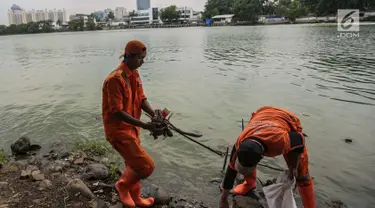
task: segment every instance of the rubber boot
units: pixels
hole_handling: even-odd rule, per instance
[[[304,208],[316,208],[316,200],[314,190],[314,185],[312,182],[306,181],[307,182],[297,183],[298,189],[301,199],[303,203]]]
[[[130,191],[133,187],[135,185],[141,180],[139,179],[134,171],[128,167],[127,167],[121,177],[119,181],[115,183],[115,187],[121,201],[124,206],[131,208],[136,208],[135,203],[132,198],[130,194]]]
[[[141,197],[141,184],[142,183],[138,182],[133,187],[130,192],[132,198],[134,202],[137,207],[150,207],[154,205],[154,198],[150,197],[145,199]]]
[[[256,188],[256,170],[254,170],[252,174],[248,176],[245,177],[245,179],[244,183],[241,184],[236,186],[231,192],[235,195],[245,195],[250,191],[255,188]]]

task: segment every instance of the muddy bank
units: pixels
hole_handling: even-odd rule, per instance
[[[112,158],[107,154],[110,147],[107,146],[103,143],[94,141],[84,144],[74,144],[74,148],[68,149],[65,145],[55,144],[47,148],[32,144],[27,137],[22,137],[11,146],[12,155],[8,155],[0,151],[0,208],[8,208],[39,207],[43,208],[52,207],[62,207],[119,208],[123,207],[114,188],[114,184],[118,179],[122,172],[118,158]],[[151,196],[155,198],[156,204],[154,207],[177,208],[192,207],[203,208],[209,207],[202,202],[182,196],[177,196],[156,185],[146,180],[143,182],[142,194],[145,198]],[[264,207],[268,207],[263,193],[259,190],[255,190],[246,196],[235,196],[232,201],[233,207],[239,208]],[[211,179],[210,184],[218,187],[221,182],[222,178]],[[345,207],[340,201],[336,201],[326,207]],[[241,183],[244,178],[238,177],[237,183]],[[272,185],[272,180],[267,182]]]

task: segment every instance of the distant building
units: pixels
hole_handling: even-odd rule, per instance
[[[84,27],[86,27],[86,25],[89,19],[90,15],[84,14],[77,14],[73,15],[70,15],[69,19],[71,20],[69,21],[78,20],[82,19],[84,22]],[[96,26],[97,22],[95,18],[93,18],[93,21]]]
[[[97,11],[92,14],[96,17],[97,20],[98,18],[100,21],[104,20],[106,16],[104,11]]]
[[[122,7],[118,7],[115,9],[114,16],[115,14],[115,19],[123,19],[124,17],[124,15],[125,17],[127,13],[126,12],[126,8]]]
[[[67,21],[67,16],[66,11],[65,9],[61,10],[38,10],[26,11],[21,8],[17,5],[13,5],[9,11],[8,12],[8,16],[9,24],[17,24],[15,25],[21,24],[25,24],[29,22],[35,22],[49,20],[56,22],[59,20],[63,22]]]
[[[157,24],[162,23],[158,14],[159,14],[159,9],[157,8],[150,8],[147,10],[137,10],[136,12],[136,16],[132,17],[130,21],[132,25],[133,24],[139,25],[146,24]]]
[[[137,10],[149,10],[151,6],[150,4],[150,0],[137,0]]]
[[[234,15],[235,14],[226,14],[222,15],[217,15],[213,17],[212,16],[212,21],[215,23],[232,23],[232,22]]]

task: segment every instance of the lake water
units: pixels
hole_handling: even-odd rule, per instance
[[[172,118],[174,124],[187,131],[198,131],[204,135],[200,141],[217,149],[233,145],[241,130],[241,118],[248,120],[252,112],[263,105],[273,105],[291,110],[299,116],[309,137],[307,141],[309,150],[311,175],[315,178],[316,190],[320,206],[328,199],[341,199],[350,207],[373,207],[375,202],[375,167],[374,158],[375,138],[375,26],[362,26],[359,38],[345,39],[337,38],[336,26],[290,25],[274,26],[129,30],[8,36],[0,37],[0,146],[9,151],[9,145],[21,135],[29,135],[33,142],[46,145],[56,141],[90,140],[104,137],[101,119],[101,91],[103,80],[120,62],[118,58],[128,40],[137,39],[144,41],[150,50],[145,64],[140,70],[146,92],[152,105],[157,108],[168,107],[176,113]],[[156,184],[163,185],[170,191],[206,202],[216,208],[220,193],[216,185],[209,184],[211,179],[219,176],[224,159],[178,136],[162,140],[154,140],[144,131],[143,145],[156,161],[156,169],[151,178]],[[259,178],[266,180],[277,175],[275,171],[259,168]],[[281,157],[264,161],[274,166],[287,167]],[[351,145],[344,142],[345,137],[354,141]]]

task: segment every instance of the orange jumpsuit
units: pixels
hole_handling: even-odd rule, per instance
[[[124,110],[125,111],[136,119],[140,120],[142,111],[142,103],[146,96],[137,70],[130,71],[130,69],[122,62],[119,67],[110,74],[105,80],[102,91],[102,114],[106,138],[121,155],[124,159],[127,167],[131,167],[137,174],[141,178],[145,178],[151,175],[154,169],[154,163],[152,159],[140,145],[140,128],[124,122],[114,117],[114,113]]]
[[[275,157],[282,154],[287,163],[287,153],[297,148],[303,147],[304,149],[299,161],[298,172],[296,178],[299,191],[305,208],[315,208],[316,204],[315,203],[314,186],[308,170],[308,151],[305,146],[304,137],[302,134],[302,127],[299,118],[291,112],[284,109],[271,106],[264,106],[253,113],[251,119],[236,141],[233,154],[231,158],[230,167],[231,169],[235,170],[236,150],[242,142],[251,137],[256,138],[259,142],[265,146],[266,150],[263,156],[271,157]],[[303,140],[303,145],[292,145],[289,135],[291,131],[301,133]],[[252,188],[256,186],[256,170],[254,170],[252,175],[244,178],[246,179],[245,184],[251,184]]]

